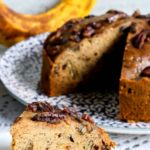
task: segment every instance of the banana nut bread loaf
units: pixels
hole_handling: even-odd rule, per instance
[[[81,19],[76,19],[68,22],[64,26],[48,36],[47,40],[45,41],[43,53],[43,62],[41,80],[41,87],[46,94],[50,96],[55,96],[65,94],[76,91],[82,85],[88,83],[88,87],[92,86],[89,81],[92,81],[96,85],[100,85],[104,89],[106,89],[107,85],[114,88],[118,84],[117,90],[119,91],[119,115],[121,120],[150,121],[150,85],[149,77],[150,67],[150,57],[149,53],[150,47],[150,15],[142,15],[137,12],[129,18],[125,13],[118,11],[112,11],[112,10],[99,17],[91,16]]]
[[[106,55],[112,52],[112,48],[123,35],[124,34],[120,31],[123,26],[128,26],[131,22],[128,16],[124,13],[119,11],[114,11],[112,10],[101,16],[89,16],[82,19],[75,19],[68,22],[63,26],[55,32],[51,33],[48,37],[44,44],[43,57],[43,62],[41,80],[41,88],[47,95],[51,96],[55,96],[70,93],[76,91],[79,85],[84,85],[90,78],[94,74],[96,74],[97,70],[103,70],[99,68],[106,66],[102,63],[105,61],[100,61],[103,56],[104,60]],[[97,77],[100,79],[104,79],[107,81],[105,73],[103,78]],[[110,67],[114,69],[118,67],[116,67]],[[108,81],[111,77],[109,75]],[[107,75],[111,74],[109,72]],[[104,81],[104,86],[106,83]],[[118,55],[114,55],[115,57]]]
[[[61,109],[56,107],[52,107],[49,103],[45,102],[35,102],[28,105],[27,109],[23,113],[19,118],[17,118],[11,129],[12,139],[13,139],[12,144],[11,150],[110,150],[116,145],[109,137],[107,133],[102,129],[98,127],[94,124],[92,120],[87,114],[79,115],[78,113],[66,108]]]
[[[123,58],[123,62],[120,80],[119,102],[120,108],[120,118],[124,120],[139,121],[150,121],[150,15],[145,16],[135,13],[134,18],[135,16],[135,19],[132,24],[131,29],[128,35],[125,49]]]

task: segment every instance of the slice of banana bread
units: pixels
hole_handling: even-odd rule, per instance
[[[150,25],[149,23],[150,19],[150,15],[145,16],[136,13],[135,15],[136,15],[132,25],[132,29],[129,33],[128,35],[126,47],[124,52],[123,61],[122,71],[121,72],[119,97],[120,113],[120,118],[124,120],[133,121],[150,121],[150,68]]]
[[[98,127],[94,124],[92,119],[86,114],[80,115],[76,112],[67,108],[60,109],[56,107],[52,107],[49,103],[45,102],[34,102],[28,106],[25,112],[18,118],[16,120],[11,129],[12,139],[13,139],[12,144],[11,150],[110,150],[116,145],[109,137],[107,133],[102,129]]]
[[[41,80],[41,87],[44,92],[45,93],[50,96],[55,96],[59,95],[66,94],[76,91],[77,87],[87,82],[94,73],[97,67],[99,71],[104,67],[104,65],[100,58],[105,57],[104,55],[111,52],[112,48],[115,44],[123,35],[121,31],[122,26],[128,26],[131,21],[125,13],[117,11],[108,11],[107,13],[101,16],[89,16],[83,19],[75,19],[68,22],[63,26],[55,32],[51,33],[48,37],[44,44],[43,57],[43,62]],[[107,81],[106,75],[104,80]],[[111,78],[109,75],[109,79]]]

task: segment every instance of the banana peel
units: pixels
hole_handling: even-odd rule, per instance
[[[87,15],[89,15],[88,14],[95,3],[96,0],[83,0],[81,3],[81,0],[62,0],[55,6],[47,11],[47,12],[35,15],[33,15],[21,14],[14,11],[4,4],[3,0],[0,0],[0,44],[2,44],[6,46],[10,46],[27,38],[34,35],[45,32],[51,32],[55,30],[61,26],[67,21],[73,18],[83,17]]]

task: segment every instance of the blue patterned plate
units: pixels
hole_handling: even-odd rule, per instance
[[[41,66],[42,62],[42,56],[41,58],[42,52],[43,42],[49,33],[45,33],[31,38],[16,45],[7,50],[4,55],[0,61],[0,77],[2,81],[6,88],[10,93],[14,97],[24,104],[30,103],[34,101],[47,101],[54,105],[64,105],[76,107],[80,112],[88,112],[92,116],[96,123],[105,128],[109,132],[114,133],[137,134],[150,134],[150,123],[145,123],[141,122],[137,123],[129,123],[123,122],[117,119],[118,103],[117,96],[118,95],[112,92],[110,93],[101,93],[95,92],[87,94],[86,95],[81,93],[77,94],[72,94],[56,97],[48,97],[42,94],[38,89],[38,83],[40,79]]]

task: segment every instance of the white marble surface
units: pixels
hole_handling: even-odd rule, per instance
[[[9,150],[9,149],[11,138],[8,132],[9,132],[10,125],[11,125],[15,117],[19,115],[24,109],[24,106],[10,96],[8,94],[5,90],[1,83],[0,84],[0,150]],[[128,0],[97,0],[97,3],[91,13],[94,14],[100,14],[107,11],[109,9],[117,9],[125,11],[130,14],[132,14],[134,10],[140,8],[140,10],[144,13],[150,13],[150,0],[138,0],[134,1]],[[139,135],[141,136],[135,135],[123,135],[111,134],[111,136],[118,144],[116,150],[149,150],[150,148],[150,135]],[[17,11],[22,13],[35,14],[39,12],[42,12],[46,10],[59,1],[57,0],[37,0],[28,0],[24,1],[18,0],[4,0],[10,7]],[[2,55],[5,50],[5,48],[0,48],[0,55]]]

